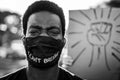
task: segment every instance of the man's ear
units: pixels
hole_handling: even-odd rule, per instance
[[[24,35],[23,34],[21,39],[23,43],[24,44],[25,44],[25,40],[26,36]]]
[[[25,34],[24,36],[23,34],[21,39],[23,42],[24,37],[25,39]]]
[[[63,39],[63,45],[67,44],[66,43],[66,39],[64,37]]]

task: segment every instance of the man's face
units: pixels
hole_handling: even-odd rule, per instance
[[[42,12],[38,12],[31,15],[28,20],[27,26],[27,30],[26,37],[30,37],[45,36],[52,37],[56,39],[62,39],[63,38],[62,34],[61,25],[60,19],[58,15],[45,11],[40,11]]]

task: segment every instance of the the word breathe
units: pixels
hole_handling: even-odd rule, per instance
[[[58,55],[58,53],[48,58],[46,58],[44,59],[44,63],[47,63],[53,61]]]

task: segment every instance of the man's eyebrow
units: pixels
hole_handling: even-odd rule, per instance
[[[46,28],[50,30],[51,29],[56,29],[60,30],[60,28],[54,26],[50,26],[52,27]]]
[[[39,26],[37,25],[32,25],[29,27],[36,29],[43,29]]]

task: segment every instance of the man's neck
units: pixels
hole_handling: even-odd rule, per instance
[[[29,66],[27,70],[27,76],[28,80],[57,80],[59,74],[59,70],[58,65],[55,66],[49,69],[43,70],[42,70]]]

